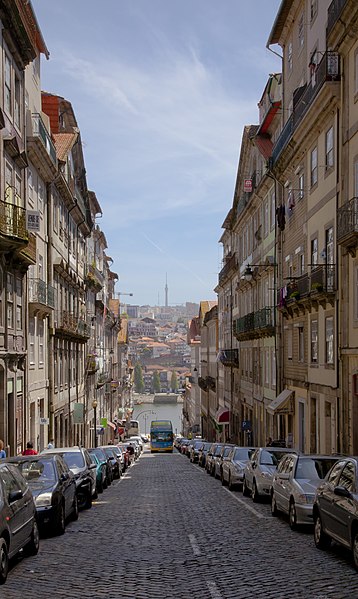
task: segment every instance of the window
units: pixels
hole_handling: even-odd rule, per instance
[[[303,326],[299,326],[298,329],[298,361],[302,363],[304,362],[304,330]]]
[[[41,369],[44,365],[44,322],[42,319],[38,319],[38,330],[39,350],[39,365]]]
[[[342,486],[352,493],[355,489],[355,482],[356,476],[354,462],[349,461],[344,468],[341,474],[339,479],[338,486]]]
[[[304,13],[302,13],[299,19],[298,28],[298,36],[299,48],[302,48],[304,44]]]
[[[292,328],[288,328],[287,331],[287,358],[288,360],[292,360],[293,356],[293,341]]]
[[[292,42],[291,40],[288,44],[288,52],[287,56],[288,66],[289,71],[292,71],[293,63],[293,51]]]
[[[35,322],[34,318],[30,318],[29,321],[29,359],[30,365],[34,366],[35,364]]]
[[[318,321],[316,320],[312,320],[311,323],[311,362],[313,363],[317,363],[318,361]]]
[[[274,229],[276,220],[276,207],[275,194],[274,190],[271,194],[271,214],[270,218],[271,224],[271,230]]]
[[[21,83],[19,78],[17,74],[15,72],[15,77],[14,98],[14,121],[17,127],[20,128],[21,122]]]
[[[265,385],[269,385],[270,372],[269,363],[269,351],[267,348],[265,351]]]
[[[318,0],[311,0],[310,11],[310,18],[311,22],[314,20],[317,14],[318,10]]]
[[[264,238],[266,238],[268,234],[269,230],[269,206],[268,199],[266,199],[264,205]]]
[[[311,240],[311,266],[314,266],[318,264],[318,240],[319,239],[315,238]]]
[[[14,285],[13,276],[11,273],[7,273],[7,324],[9,328],[13,328],[14,326],[14,315],[13,296],[14,288],[13,290]]]
[[[43,213],[44,206],[45,192],[44,184],[41,179],[38,179],[38,208],[41,214]]]
[[[325,143],[326,145],[326,164],[325,162],[326,169],[332,168],[334,163],[333,144],[334,140],[333,139],[333,127],[331,127],[326,133]]]
[[[334,328],[333,317],[327,317],[325,321],[325,360],[326,364],[333,364],[334,360]]]
[[[304,185],[305,183],[304,178],[304,174],[302,171],[299,175],[298,180],[298,200],[301,200],[304,196]]]
[[[272,385],[275,386],[276,386],[276,363],[275,350],[273,347],[271,354],[271,377]]]
[[[5,60],[4,89],[4,101],[5,109],[11,116],[12,112],[12,106],[11,83],[11,64],[10,60],[5,53]]]
[[[33,208],[34,204],[34,192],[33,175],[32,170],[30,165],[28,168],[27,174],[28,176],[28,196],[29,202]]]
[[[58,202],[57,197],[54,197],[53,200],[53,226],[54,230],[57,234],[58,231],[59,223],[59,213]]]
[[[318,158],[317,147],[315,147],[311,152],[311,187],[312,187],[317,184],[318,178]]]

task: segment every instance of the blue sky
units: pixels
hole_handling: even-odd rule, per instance
[[[42,88],[65,97],[72,103],[83,139],[88,187],[95,191],[103,210],[103,218],[98,221],[107,238],[109,255],[115,260],[112,268],[120,277],[116,291],[132,293],[131,304],[163,304],[166,273],[168,278],[169,305],[215,298],[214,290],[221,265],[221,225],[232,203],[243,126],[258,122],[257,104],[261,96],[269,73],[281,70],[280,60],[265,48],[281,0],[103,0],[101,4],[94,0],[31,0],[50,55],[50,61],[42,60]]]

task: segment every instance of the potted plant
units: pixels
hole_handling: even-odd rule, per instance
[[[296,300],[298,300],[300,297],[300,292],[297,290],[293,291],[292,291],[289,297],[289,299]]]
[[[311,291],[322,292],[323,288],[323,284],[319,282],[313,282],[311,286]]]

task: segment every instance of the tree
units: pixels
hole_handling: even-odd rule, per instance
[[[173,369],[171,376],[171,388],[172,392],[177,392],[178,388],[178,384],[177,375],[175,371]]]
[[[134,381],[135,391],[138,393],[143,393],[145,388],[142,371],[142,367],[138,362],[135,366],[134,371]]]
[[[154,371],[153,376],[152,382],[153,390],[154,393],[159,393],[160,391],[160,380],[158,370]]]

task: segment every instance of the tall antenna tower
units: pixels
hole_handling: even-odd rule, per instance
[[[165,294],[165,306],[167,309],[168,305],[168,289],[167,278],[167,274],[166,272],[166,277]]]

